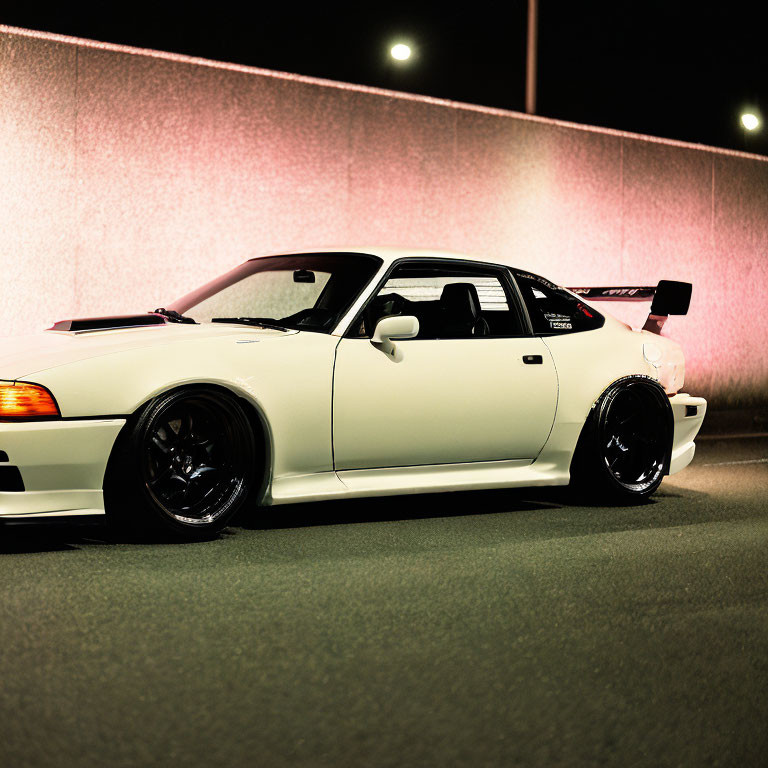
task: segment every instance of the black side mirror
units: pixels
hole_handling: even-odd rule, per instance
[[[662,316],[687,314],[689,308],[692,290],[692,283],[666,280],[660,280],[656,289],[650,311],[652,315]]]
[[[301,269],[293,272],[293,281],[297,283],[315,283],[315,275],[312,271]]]

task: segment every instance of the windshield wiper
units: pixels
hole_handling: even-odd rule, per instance
[[[197,324],[193,318],[184,316],[181,314],[173,310],[169,310],[162,308],[155,309],[152,314],[158,314],[163,316],[172,322],[190,324]]]
[[[242,317],[228,318],[225,317],[221,318],[212,318],[210,322],[219,323],[229,323],[249,325],[284,331],[290,330],[284,326],[276,324],[274,321],[264,319],[256,317]]]

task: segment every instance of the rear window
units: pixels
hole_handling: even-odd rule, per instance
[[[592,330],[602,327],[605,321],[600,313],[584,304],[579,298],[541,277],[530,273],[514,271],[514,275],[529,313],[534,333],[544,335],[564,334]]]

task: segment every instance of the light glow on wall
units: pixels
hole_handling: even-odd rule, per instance
[[[388,245],[439,248],[476,254],[538,272],[563,285],[654,285],[661,278],[691,281],[694,286],[690,315],[669,320],[664,332],[684,344],[690,391],[728,404],[764,401],[768,390],[768,356],[763,354],[768,308],[758,287],[768,282],[768,158],[357,85],[334,83],[305,77],[0,27],[0,275],[0,336],[39,330],[65,318],[141,312],[163,306],[252,256],[326,246]],[[628,304],[632,325],[642,325],[648,307]],[[623,308],[609,307],[624,319]]]

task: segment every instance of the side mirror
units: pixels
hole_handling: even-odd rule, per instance
[[[392,316],[379,319],[370,342],[390,357],[396,358],[396,347],[392,340],[399,340],[413,338],[419,333],[419,320],[414,316]]]

